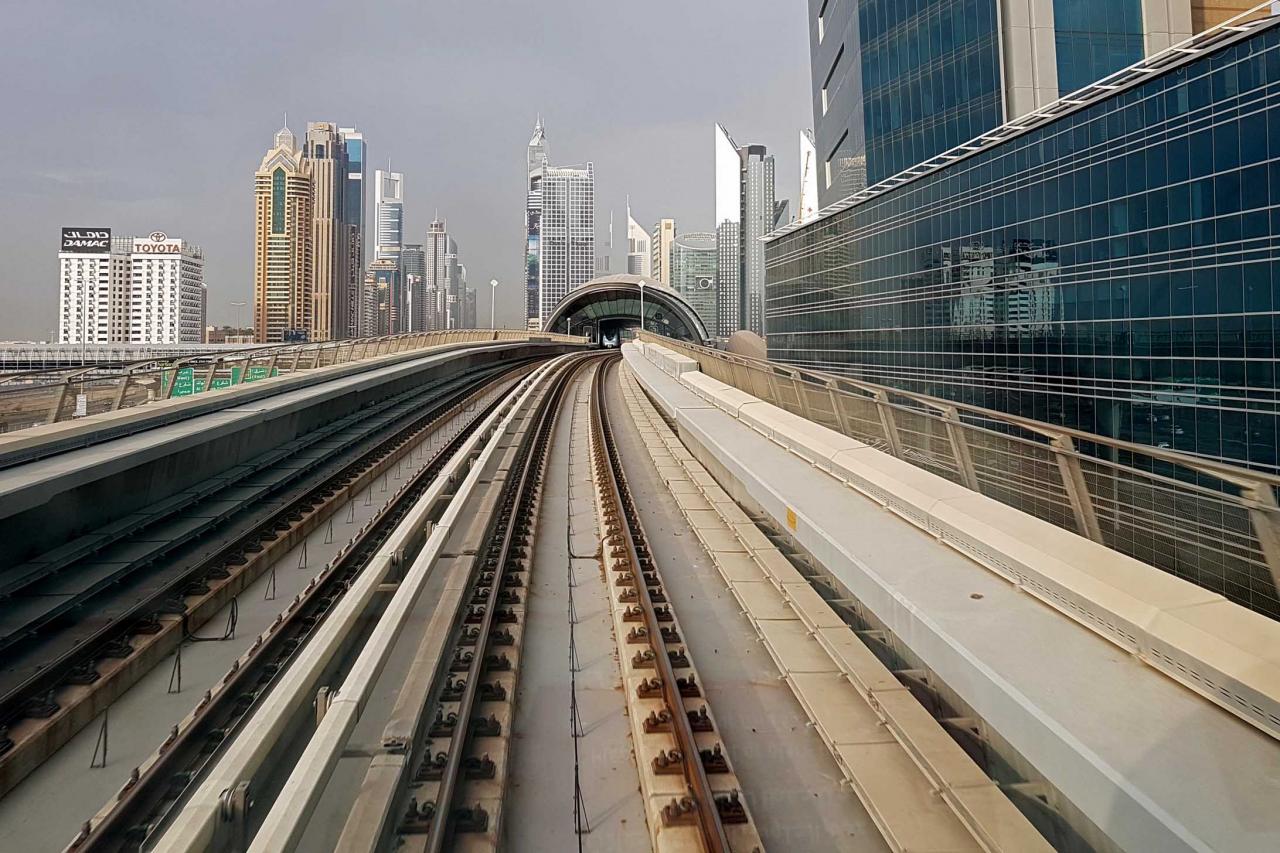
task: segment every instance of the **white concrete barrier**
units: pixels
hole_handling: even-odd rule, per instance
[[[1233,603],[1222,596],[966,488],[695,371],[673,374],[689,390],[817,467],[842,480],[1023,589],[1171,677],[1276,738],[1280,738],[1280,623]],[[662,347],[649,344],[644,356],[662,368]]]

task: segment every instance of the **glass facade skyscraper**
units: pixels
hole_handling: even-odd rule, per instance
[[[1112,92],[1000,141],[957,156],[891,188],[887,185],[804,227],[785,230],[767,243],[769,357],[1141,443],[1171,448],[1272,470],[1277,469],[1277,344],[1280,322],[1280,30],[1273,18],[1217,42],[1210,52],[1174,59]]]
[[[821,206],[826,206],[1073,91],[1191,35],[1192,0],[809,0],[810,46],[817,169]]]
[[[1053,0],[1054,37],[1059,94],[1064,95],[1077,90],[1143,58],[1143,13],[1141,0]]]
[[[996,0],[863,0],[857,3],[866,144],[866,181],[870,185],[1000,124],[1003,120],[1000,45],[996,23]]]
[[[708,232],[690,232],[679,235],[674,239],[671,250],[671,286],[693,309],[699,316],[708,330],[716,328],[717,317],[716,292],[715,284],[717,279],[717,249],[716,234]]]

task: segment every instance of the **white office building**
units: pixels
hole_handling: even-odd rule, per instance
[[[389,171],[377,170],[375,185],[375,243],[374,260],[390,260],[398,262],[404,241],[403,221],[404,181],[403,174]]]
[[[627,229],[628,249],[626,267],[627,274],[650,278],[652,274],[652,254],[650,248],[650,235],[632,217],[630,206],[628,200],[627,211]]]
[[[526,254],[527,320],[529,329],[540,328],[559,300],[569,292],[594,278],[596,269],[595,244],[594,170],[591,162],[582,167],[561,168],[550,166],[545,130],[540,117],[528,147],[528,193],[526,203]]]

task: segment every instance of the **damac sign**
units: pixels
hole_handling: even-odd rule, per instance
[[[156,231],[144,238],[135,238],[132,251],[136,254],[176,254],[181,252],[181,241],[169,238],[165,232]]]
[[[105,253],[110,251],[111,230],[98,228],[67,228],[62,228],[61,251],[77,253]]]

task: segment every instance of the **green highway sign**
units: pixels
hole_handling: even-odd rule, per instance
[[[198,374],[194,367],[186,367],[178,369],[169,397],[190,396],[204,391],[207,371],[201,369]],[[231,367],[229,375],[216,375],[211,384],[214,389],[231,387],[242,382],[251,382],[268,377],[267,366],[252,366],[246,371],[240,366]],[[162,381],[167,388],[172,375],[172,371],[162,371]],[[272,368],[269,375],[273,377],[279,375],[279,369]]]

